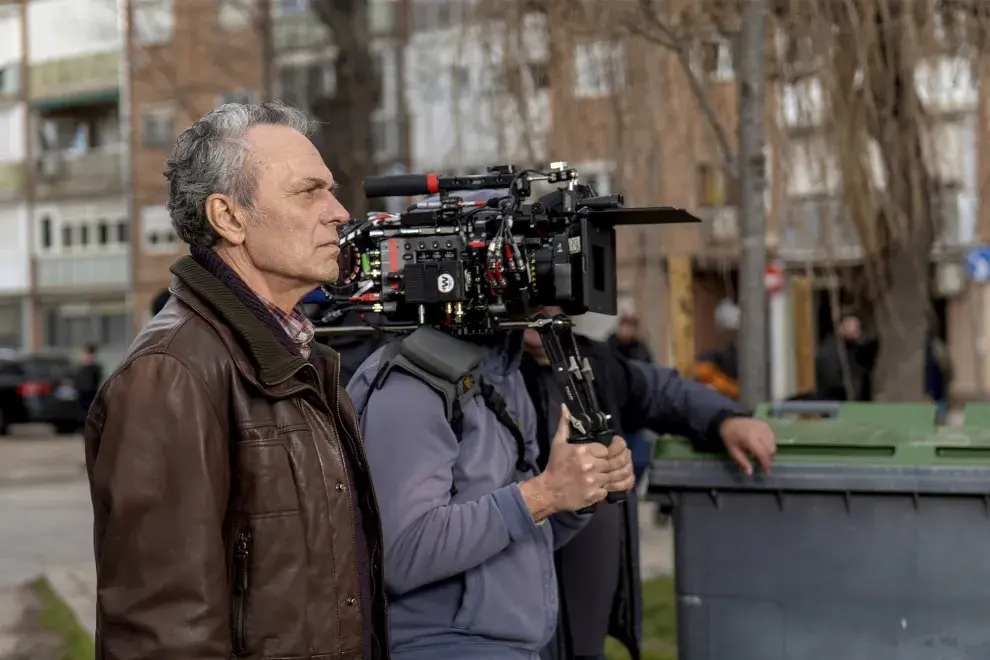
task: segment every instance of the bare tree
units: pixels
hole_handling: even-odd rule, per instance
[[[317,143],[325,161],[341,185],[338,196],[353,217],[363,217],[370,207],[363,193],[363,180],[374,172],[373,131],[372,116],[381,99],[381,83],[371,48],[372,36],[369,18],[369,0],[311,0],[311,9],[317,18],[327,29],[330,39],[337,49],[334,63],[336,86],[335,95],[315,101],[313,111],[321,125]]]
[[[937,165],[937,153],[947,147],[934,140],[939,120],[937,108],[928,108],[919,94],[918,70],[949,55],[965,58],[973,65],[984,48],[988,15],[986,4],[924,0],[861,0],[855,3],[832,0],[779,1],[776,16],[783,33],[806,44],[804,70],[821,82],[827,119],[823,127],[834,149],[832,156],[838,165],[844,209],[856,229],[863,251],[867,276],[865,298],[872,308],[880,345],[874,388],[878,400],[920,400],[923,393],[923,372],[931,309],[931,253],[945,225],[940,202],[945,191]]]
[[[774,39],[785,43],[779,52],[768,39],[768,50],[776,55],[768,71],[769,83],[795,84],[814,79],[824,116],[822,126],[829,149],[819,156],[830,161],[824,169],[838,171],[844,213],[853,224],[863,250],[866,273],[865,302],[872,308],[881,348],[874,385],[878,400],[919,400],[922,395],[924,359],[930,309],[930,256],[943,223],[938,202],[942,184],[932,169],[933,154],[941,146],[932,141],[933,118],[919,97],[915,81],[916,71],[932,58],[951,54],[974,63],[985,50],[988,5],[971,0],[776,0],[773,4]],[[629,15],[628,29],[676,55],[703,112],[722,149],[728,173],[739,171],[728,127],[719,120],[704,84],[692,70],[691,52],[698,39],[713,32],[734,37],[738,32],[741,2],[733,0],[676,3],[636,0],[638,11]]]
[[[252,88],[260,87],[260,97],[267,99],[272,97],[270,68],[272,59],[271,0],[218,0],[214,2],[185,3],[174,8],[155,0],[127,0],[125,4],[130,32],[126,39],[128,59],[134,78],[155,91],[155,96],[171,100],[186,119],[191,121],[201,116],[216,104],[218,92],[253,81]],[[228,38],[204,39],[205,26],[218,24]],[[170,42],[181,44],[178,48],[163,47]],[[182,13],[175,12],[181,6]]]

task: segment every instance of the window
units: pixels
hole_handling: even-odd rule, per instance
[[[80,227],[80,245],[85,247],[89,245],[90,239],[90,228],[88,224],[82,224]]]
[[[298,14],[308,10],[308,0],[277,0],[276,11],[281,15]]]
[[[171,39],[174,25],[173,4],[172,0],[136,0],[133,4],[133,21],[136,39],[139,43],[148,45],[168,43]]]
[[[256,98],[257,96],[255,92],[246,90],[242,90],[238,91],[222,93],[220,104],[232,103],[249,104],[256,103]]]
[[[72,225],[68,224],[63,224],[61,229],[62,239],[62,248],[68,248],[72,247],[73,241],[73,236]]]
[[[452,92],[453,96],[457,98],[466,97],[471,93],[471,71],[467,65],[456,64],[451,67]]]
[[[174,126],[175,111],[172,106],[144,107],[140,110],[141,123],[141,141],[143,146],[149,148],[159,148],[170,147],[175,137]]]
[[[311,111],[314,102],[322,98],[332,97],[335,93],[336,84],[335,73],[332,63],[328,61],[288,64],[281,66],[278,71],[278,97],[286,103],[304,110]]]
[[[576,45],[574,51],[574,94],[579,97],[599,97],[614,94],[625,86],[625,54],[623,44],[603,41]]]
[[[531,62],[526,65],[529,78],[533,89],[538,90],[547,89],[549,86],[549,74],[547,62]]]
[[[696,169],[696,204],[701,207],[713,207],[738,206],[738,181],[728,181],[723,165],[707,164],[699,164]]]
[[[396,24],[396,0],[372,0],[369,4],[369,20],[372,33],[377,34],[394,32]]]
[[[126,314],[109,314],[99,317],[99,336],[100,344],[104,345],[115,346],[126,345],[129,340],[128,318]]]
[[[106,220],[101,220],[98,224],[98,245],[107,245],[109,241],[109,226]]]
[[[785,167],[787,193],[788,197],[802,197],[832,194],[839,189],[841,178],[836,153],[824,136],[818,134],[800,138],[793,138],[789,141],[786,168]]]
[[[116,238],[118,243],[126,245],[130,242],[129,225],[128,220],[119,220],[116,225]]]
[[[254,0],[217,0],[217,17],[221,27],[227,30],[242,30],[247,28],[251,25],[252,19],[251,5]]]
[[[42,250],[47,250],[51,249],[53,241],[52,230],[52,219],[48,216],[44,216],[41,221],[41,233],[40,237]]]
[[[381,118],[373,118],[372,125],[373,153],[375,158],[381,160],[390,159],[396,156],[399,150],[399,126],[396,119],[388,117]]]
[[[170,215],[163,205],[157,206],[150,206],[142,208],[140,214],[141,226],[140,230],[144,249],[153,252],[173,252],[180,246],[180,242],[172,227]]]
[[[63,348],[73,348],[92,343],[102,346],[125,346],[130,340],[128,317],[126,313],[112,312],[105,310],[95,314],[77,315],[56,308],[45,311],[45,345]]]
[[[733,80],[735,76],[733,52],[733,46],[731,40],[720,38],[710,41],[706,41],[701,44],[701,56],[703,72],[710,79],[725,82]]]
[[[20,88],[19,82],[20,68],[20,63],[12,63],[0,69],[0,95],[14,95],[18,93]]]

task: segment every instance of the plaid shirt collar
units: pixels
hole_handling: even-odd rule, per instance
[[[270,311],[283,328],[292,342],[298,347],[300,355],[305,359],[309,359],[311,352],[310,342],[315,338],[315,329],[313,323],[297,309],[287,313],[279,307],[259,295],[258,297]]]

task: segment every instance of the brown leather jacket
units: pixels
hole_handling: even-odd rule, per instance
[[[311,361],[290,354],[235,294],[189,257],[173,265],[172,299],[138,336],[124,361],[99,392],[85,425],[86,452],[95,518],[95,552],[98,574],[97,659],[195,660],[237,657],[320,660],[361,658],[363,627],[371,627],[373,659],[388,659],[387,606],[383,590],[382,549],[378,511],[352,405],[339,382],[339,361],[330,349],[315,345]],[[372,591],[370,603],[359,603],[358,552],[354,521],[360,512]],[[345,454],[353,459],[350,482],[344,467]]]

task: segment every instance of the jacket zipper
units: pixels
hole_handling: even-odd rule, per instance
[[[339,396],[341,370],[339,357],[336,363],[335,383],[336,389],[334,400],[336,409],[337,419],[340,423],[340,428],[352,445],[359,444],[350,435],[343,421],[340,409]],[[375,575],[376,571],[373,561],[375,556],[379,551],[378,533],[375,537],[369,556],[369,572],[371,583],[371,595],[373,600],[378,588]],[[388,602],[383,590],[382,597],[384,605],[384,612],[386,623],[384,627],[385,645],[383,657],[388,657],[388,652],[390,647],[388,619]],[[358,445],[353,448],[355,467],[364,472],[370,472],[361,459]],[[377,504],[374,500],[374,492],[371,488],[368,498],[369,509],[377,509]],[[378,641],[373,621],[371,627],[373,641]],[[361,515],[361,511],[357,511],[355,515]],[[365,539],[368,533],[367,528],[365,532]],[[373,601],[370,605],[373,611]],[[356,430],[360,435],[360,428]]]
[[[238,535],[234,551],[235,574],[234,585],[234,601],[233,614],[234,618],[233,645],[235,655],[240,655],[245,651],[246,623],[246,601],[249,584],[249,574],[250,532],[242,531]]]

